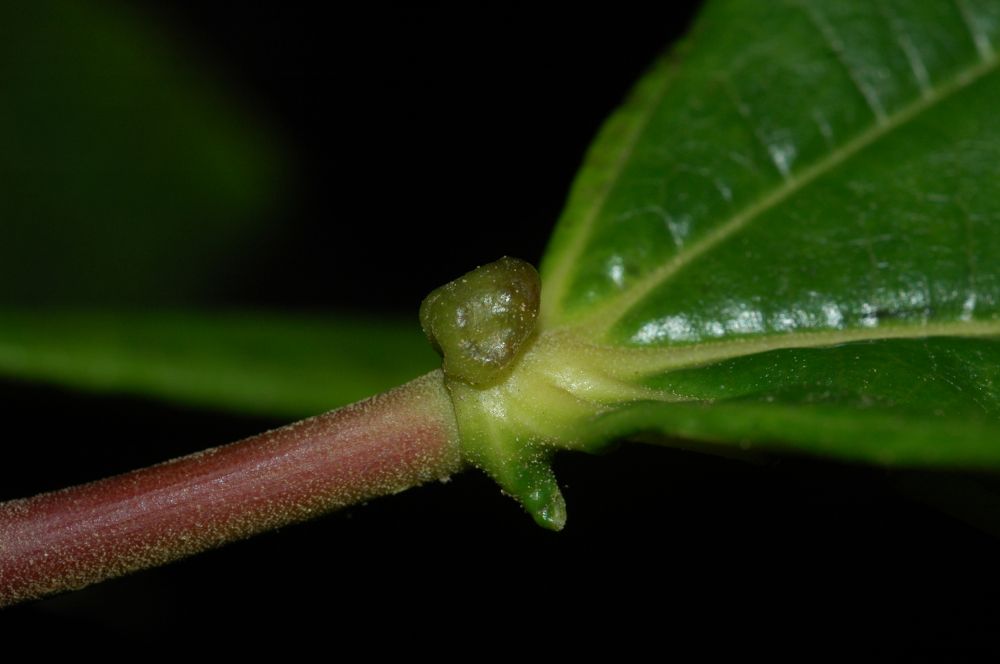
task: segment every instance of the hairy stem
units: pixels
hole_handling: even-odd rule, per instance
[[[438,370],[396,389],[364,401],[240,441],[100,481],[0,504],[0,606],[83,586],[176,559],[380,495],[390,494],[427,481],[448,476],[462,467],[452,406]]]

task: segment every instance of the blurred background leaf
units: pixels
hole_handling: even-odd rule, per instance
[[[188,404],[278,417],[301,418],[380,393],[434,368],[439,361],[415,322],[409,325],[398,319],[264,314],[157,313],[57,312],[0,312],[0,372],[21,378],[53,382],[81,389],[138,393]]]
[[[301,417],[355,401],[400,384],[435,366],[434,356],[414,321],[300,315],[215,313],[208,309],[241,271],[252,269],[269,239],[277,235],[290,160],[254,114],[210,74],[204,58],[186,54],[181,38],[126,5],[58,0],[0,4],[0,216],[5,234],[0,246],[0,308],[0,369],[0,374],[80,388],[140,394],[195,405],[282,417]],[[181,313],[195,306],[201,313]]]
[[[197,66],[173,49],[150,21],[142,21],[125,6],[60,0],[0,3],[0,216],[4,230],[0,250],[0,304],[127,304],[184,303],[218,286],[219,276],[245,258],[264,237],[267,210],[277,203],[283,170],[278,149],[246,113],[236,111]]]

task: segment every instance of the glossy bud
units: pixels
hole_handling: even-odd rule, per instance
[[[540,278],[533,265],[519,259],[505,257],[483,266],[435,290],[425,298],[420,309],[420,320],[424,331],[437,351],[443,356],[443,368],[447,377],[478,387],[486,386],[498,379],[514,360],[535,329],[539,306]]]

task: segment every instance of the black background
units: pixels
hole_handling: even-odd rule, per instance
[[[0,628],[133,645],[196,638],[242,642],[319,635],[329,657],[344,657],[359,645],[370,655],[392,649],[435,657],[472,638],[474,656],[534,641],[562,649],[610,644],[621,652],[642,644],[668,656],[697,634],[704,648],[729,641],[777,648],[805,634],[812,655],[841,644],[883,658],[930,659],[986,647],[1000,620],[997,539],[898,492],[900,483],[934,481],[914,474],[777,456],[735,460],[668,448],[626,445],[610,455],[559,457],[556,468],[568,500],[569,524],[562,534],[543,532],[486,478],[473,472],[163,567],[3,612]],[[224,307],[412,313],[426,292],[477,265],[508,253],[537,263],[584,151],[598,127],[654,56],[685,30],[696,2],[602,8],[444,5],[321,8],[301,4],[147,3],[142,5],[205,61],[213,76],[285,141],[294,185],[268,246],[212,303]],[[62,487],[251,435],[283,422],[198,411],[132,398],[93,396],[7,381],[0,383],[0,407],[16,433],[5,437],[15,456],[0,469],[3,499]]]

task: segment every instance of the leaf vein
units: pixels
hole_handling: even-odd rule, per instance
[[[810,7],[803,4],[801,0],[795,4],[803,13],[822,38],[824,43],[847,74],[848,78],[865,101],[874,117],[876,122],[880,124],[886,122],[887,115],[877,91],[869,84],[865,82],[859,71],[846,60],[843,43],[832,24],[823,16]]]
[[[977,29],[973,20],[966,0],[953,0],[972,41],[976,48],[980,58],[984,61],[991,60],[994,56],[994,50],[988,35]]]
[[[601,186],[590,209],[581,221],[562,257],[548,273],[545,286],[548,291],[542,302],[559,309],[572,271],[585,247],[597,218],[604,207],[642,135],[644,134],[667,92],[671,78],[669,71],[665,69],[662,82],[652,94],[646,108],[633,121],[633,125],[611,167],[610,172]],[[546,314],[548,308],[543,304],[542,316]],[[663,67],[672,66],[670,62]]]
[[[630,348],[597,346],[590,348],[595,360],[604,365],[603,370],[612,375],[625,376],[632,380],[674,370],[704,365],[744,356],[785,349],[830,347],[855,342],[897,339],[923,339],[933,337],[1000,337],[1000,319],[973,321],[955,321],[944,323],[922,322],[918,324],[830,330],[763,335],[733,340],[653,348],[634,347]]]

